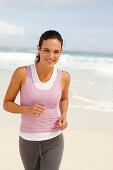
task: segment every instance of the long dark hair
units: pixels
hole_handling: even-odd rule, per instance
[[[41,50],[41,48],[43,43],[43,40],[52,39],[58,39],[61,43],[61,49],[63,45],[63,41],[62,37],[59,32],[58,32],[54,30],[50,30],[45,32],[41,35],[39,42],[39,46]],[[35,60],[35,64],[39,62],[40,60],[40,54],[37,54]]]

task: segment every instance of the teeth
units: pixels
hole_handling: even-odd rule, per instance
[[[49,60],[47,59],[48,62],[53,62],[53,60]]]

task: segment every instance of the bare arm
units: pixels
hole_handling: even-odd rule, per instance
[[[21,85],[23,78],[23,73],[24,69],[21,67],[20,67],[16,69],[13,74],[8,88],[4,99],[3,106],[4,110],[5,110],[12,113],[25,113],[26,111],[27,106],[22,106],[15,103],[14,102],[17,95],[21,87]]]
[[[64,83],[65,83],[64,87],[62,91],[62,94],[59,106],[60,107],[60,111],[62,116],[66,117],[66,115],[68,107],[69,102],[68,95],[69,88],[70,82],[70,74],[66,72],[65,71],[64,78]]]
[[[9,112],[14,113],[27,114],[33,116],[39,117],[44,111],[44,107],[42,106],[44,106],[43,102],[42,104],[38,104],[31,106],[27,106],[19,105],[15,103],[14,102],[16,97],[21,87],[21,84],[24,78],[25,74],[25,67],[20,67],[18,68],[17,68],[13,74],[8,88],[4,99],[3,106],[4,110],[8,111]]]
[[[68,97],[68,93],[70,81],[70,74],[66,72],[62,73],[65,75],[63,75],[64,83],[64,87],[62,91],[62,94],[61,99],[59,105],[60,110],[61,114],[61,115],[58,120],[58,122],[56,126],[57,127],[61,130],[64,130],[67,126],[68,124],[66,119],[66,115],[68,107],[68,102],[69,104]]]

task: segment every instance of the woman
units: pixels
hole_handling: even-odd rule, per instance
[[[62,132],[67,126],[66,114],[68,107],[68,92],[70,81],[70,73],[57,69],[55,66],[59,59],[62,51],[63,41],[61,36],[58,32],[53,30],[50,30],[43,33],[40,38],[39,43],[37,46],[38,51],[38,55],[36,56],[35,63],[27,66],[20,67],[15,70],[13,74],[4,100],[3,107],[6,111],[14,113],[21,113],[21,121],[19,139],[19,146],[20,154],[25,170],[59,170],[60,164],[62,159],[64,147],[64,140]],[[16,97],[19,91],[20,89],[20,105],[14,103]],[[60,108],[60,115],[59,117],[58,110]]]

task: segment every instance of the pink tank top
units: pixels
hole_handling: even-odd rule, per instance
[[[36,67],[35,70],[35,76],[37,76],[35,80],[33,77],[33,71],[30,69],[34,66],[35,68],[35,64],[33,64],[27,66],[27,71],[26,80],[24,85],[20,90],[20,101],[21,105],[27,106],[31,106],[37,104],[45,103],[44,108],[45,108],[44,112],[39,116],[41,117],[35,117],[25,114],[21,114],[21,119],[20,132],[30,133],[51,132],[59,131],[59,128],[56,127],[56,123],[59,117],[59,104],[61,97],[62,92],[61,85],[61,79],[62,71],[58,69],[57,68],[56,77],[55,74],[55,67],[52,75],[49,81],[45,83],[43,83],[40,81],[36,72]],[[46,87],[48,88],[43,88]]]

